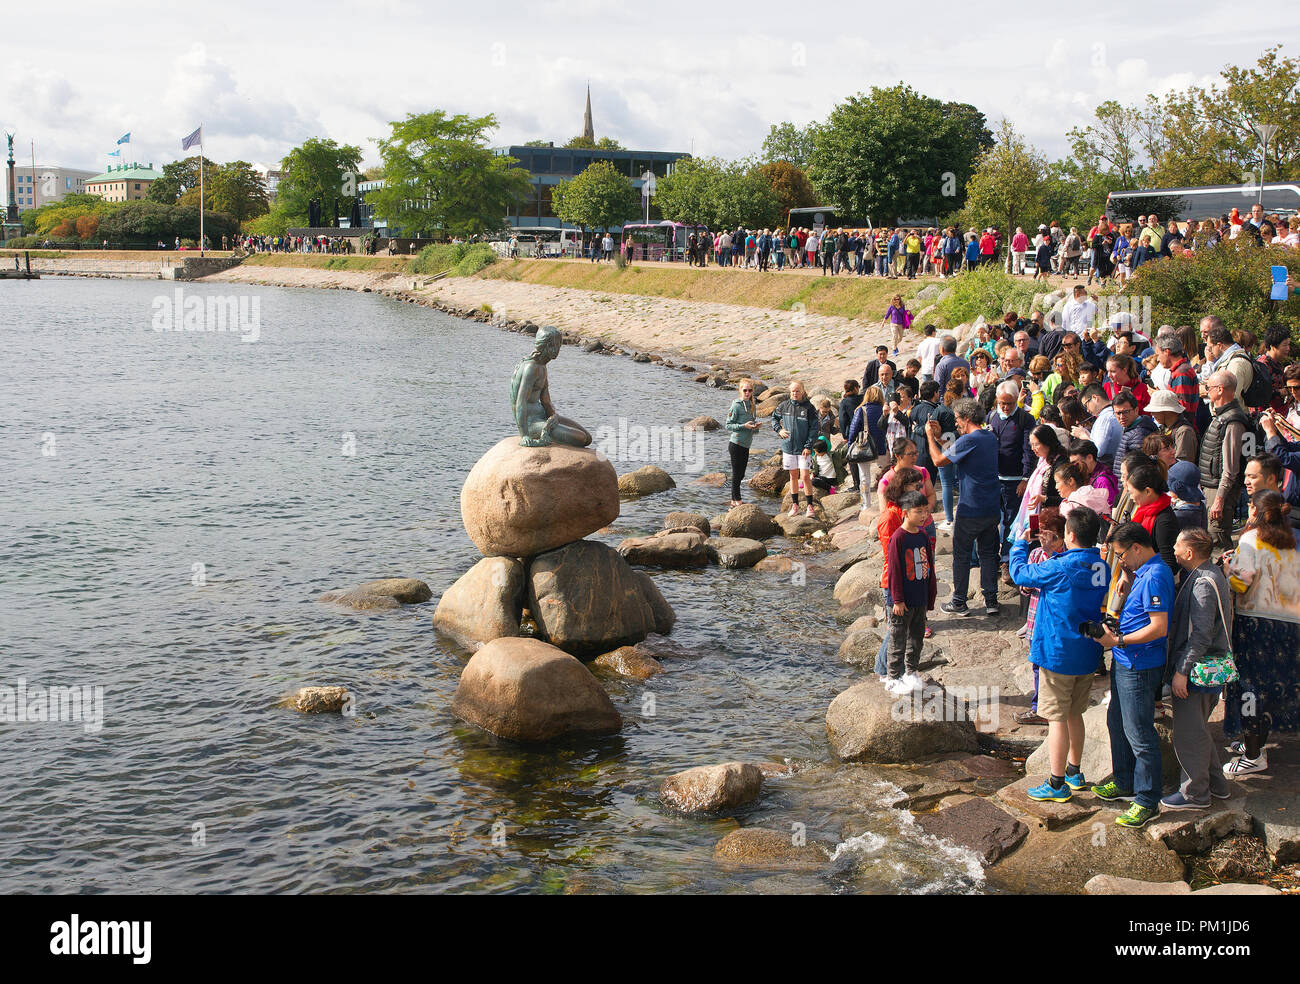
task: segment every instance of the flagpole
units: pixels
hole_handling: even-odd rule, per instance
[[[203,174],[204,168],[204,154],[202,138],[202,122],[199,129],[200,133],[199,147],[200,145],[200,164],[199,164],[200,176],[200,256],[204,257],[204,218],[203,214],[204,202],[204,178]]]

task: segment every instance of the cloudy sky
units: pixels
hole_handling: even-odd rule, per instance
[[[934,97],[974,103],[993,124],[1004,115],[1048,155],[1066,151],[1065,133],[1107,98],[1136,103],[1148,94],[1211,81],[1225,63],[1250,64],[1277,39],[1300,39],[1300,6],[1273,5],[1250,12],[1206,0],[995,5],[949,2],[888,4],[745,0],[730,3],[551,0],[459,3],[376,0],[332,2],[223,0],[220,4],[133,3],[128,7],[74,2],[60,9],[58,30],[42,31],[39,13],[0,67],[0,126],[15,133],[19,163],[28,163],[33,138],[38,163],[102,169],[119,135],[133,134],[126,158],[160,165],[181,155],[180,138],[203,122],[206,154],[218,160],[244,159],[266,167],[307,137],[322,136],[362,146],[367,164],[378,162],[374,139],[405,114],[435,109],[498,117],[494,145],[544,138],[561,142],[580,132],[585,88],[590,80],[596,132],[636,149],[675,150],[732,157],[756,152],[772,122],[821,120],[844,96],[901,80]]]

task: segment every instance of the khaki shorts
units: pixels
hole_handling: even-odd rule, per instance
[[[1087,709],[1092,682],[1094,677],[1093,673],[1077,676],[1058,674],[1040,667],[1039,676],[1038,715],[1049,721],[1065,721],[1071,716],[1080,715]]]

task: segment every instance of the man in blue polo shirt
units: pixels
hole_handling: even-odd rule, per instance
[[[1156,705],[1161,693],[1167,656],[1167,638],[1175,591],[1172,573],[1155,549],[1149,531],[1135,522],[1120,523],[1110,537],[1121,565],[1134,576],[1119,619],[1117,632],[1107,628],[1098,642],[1114,651],[1110,702],[1107,720],[1111,746],[1113,778],[1109,783],[1092,787],[1092,793],[1105,800],[1129,800],[1132,805],[1115,822],[1125,827],[1141,827],[1159,815],[1159,803],[1162,793],[1162,767],[1160,745],[1154,724]]]
[[[959,437],[945,448],[939,420],[928,421],[926,431],[931,459],[939,468],[951,464],[956,470],[959,497],[953,530],[953,592],[950,602],[943,604],[941,610],[950,614],[965,616],[974,613],[966,606],[973,547],[978,550],[981,589],[985,600],[984,615],[998,616],[997,580],[999,569],[999,530],[1001,486],[998,481],[998,443],[994,433],[983,429],[984,411],[979,401],[967,398],[956,401],[953,410]]]

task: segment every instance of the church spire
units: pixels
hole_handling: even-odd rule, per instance
[[[594,142],[594,130],[592,116],[590,93],[590,86],[588,83],[584,117],[583,130],[583,137]]]

